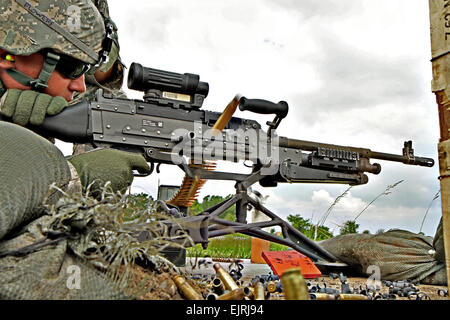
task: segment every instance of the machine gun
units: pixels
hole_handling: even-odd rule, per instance
[[[255,182],[265,187],[275,187],[279,183],[331,183],[359,185],[369,182],[366,173],[379,174],[382,167],[376,163],[370,163],[371,158],[429,167],[434,165],[434,159],[415,156],[411,141],[405,142],[401,155],[375,152],[368,149],[334,145],[293,139],[277,136],[276,129],[288,113],[288,104],[283,101],[276,103],[236,96],[222,114],[200,109],[209,91],[209,85],[194,74],[180,74],[144,67],[134,62],[129,69],[128,88],[144,92],[144,100],[119,99],[98,89],[94,101],[80,103],[65,109],[62,113],[46,118],[42,125],[31,129],[45,136],[50,136],[70,143],[90,143],[97,147],[115,148],[131,152],[141,153],[158,173],[160,164],[175,164],[184,171],[188,182],[170,202],[159,201],[158,205],[167,213],[178,218],[176,223],[165,221],[169,235],[176,235],[186,230],[194,242],[206,247],[210,238],[237,232],[289,246],[312,259],[318,267],[345,266],[319,245],[305,236],[248,194],[249,189]],[[194,216],[184,216],[182,207],[191,205],[204,180],[235,180],[236,195]],[[214,164],[216,160],[238,161],[252,161],[250,174],[214,171]],[[238,106],[241,111],[275,115],[273,121],[267,122],[268,130],[264,131],[259,123],[253,120],[231,117]],[[247,223],[247,213],[250,206],[268,216],[271,221]],[[236,221],[229,221],[218,217],[235,204]],[[279,225],[283,234],[283,239],[261,229]],[[148,232],[137,235],[141,242],[151,236]]]

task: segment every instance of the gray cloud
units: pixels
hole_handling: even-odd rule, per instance
[[[373,148],[377,151],[400,153],[403,139],[414,139],[416,154],[437,158],[436,149],[438,126],[434,97],[430,94],[431,67],[426,54],[420,50],[397,54],[382,40],[390,34],[381,34],[380,50],[367,50],[358,42],[351,43],[347,35],[331,27],[363,14],[369,18],[364,1],[284,0],[267,0],[259,2],[244,2],[239,6],[237,1],[213,4],[209,1],[194,1],[189,3],[178,1],[160,3],[139,1],[139,9],[128,10],[122,1],[111,2],[112,15],[118,25],[123,55],[127,61],[149,61],[151,67],[167,69],[173,71],[199,73],[211,86],[210,100],[214,94],[236,88],[223,86],[233,84],[242,89],[247,82],[265,88],[262,95],[279,94],[270,90],[269,82],[289,88],[284,92],[290,93],[299,85],[298,92],[286,98],[290,106],[290,113],[281,126],[282,134],[294,138]],[[376,202],[376,211],[369,211],[361,217],[362,230],[370,227],[373,232],[382,227],[416,227],[439,186],[437,165],[431,169],[380,162],[384,168],[379,176],[370,175],[369,185],[352,188],[352,196],[368,203],[390,184],[405,179],[390,195]],[[334,199],[347,188],[341,185],[297,184],[281,184],[272,192],[285,201],[296,200],[299,206],[274,212],[283,216],[293,213],[304,213],[310,218],[316,203],[311,200],[315,190],[326,190]],[[202,195],[234,191],[232,184],[217,188],[218,183],[205,184]],[[307,86],[309,81],[300,70],[313,70],[313,75],[321,86],[312,91],[302,90],[301,85]],[[148,190],[156,193],[157,177],[138,182],[142,187],[136,191]],[[238,77],[234,71],[258,63],[262,66],[247,69],[245,77]],[[197,58],[201,68],[188,69],[187,63]],[[390,103],[398,112],[382,114],[388,110],[379,107]],[[181,182],[182,174],[171,182],[163,176],[161,182],[175,184]],[[430,225],[435,222],[439,207],[435,202]],[[335,213],[336,222],[341,221],[347,213]],[[378,19],[373,26],[381,29],[386,24]],[[408,13],[416,13],[420,6],[412,5]],[[290,23],[279,27],[285,15]],[[284,68],[278,77],[272,75],[278,68]],[[386,21],[387,28],[379,32],[389,32],[391,21]],[[204,108],[208,110],[213,109],[208,101]],[[276,14],[270,17],[271,10],[267,10],[267,4]],[[429,39],[414,39],[425,44]],[[391,28],[399,34],[398,25]],[[235,61],[236,65],[230,66],[227,61]],[[380,12],[374,12],[374,16],[381,18]],[[413,212],[414,216],[405,216],[406,212]],[[258,53],[267,60],[258,60]],[[252,52],[253,46],[262,52]],[[240,115],[254,119],[255,115]],[[412,41],[405,36],[401,41]],[[260,21],[267,22],[263,29]],[[165,168],[163,172],[175,171]],[[254,59],[247,59],[253,53]],[[260,188],[263,193],[269,190]],[[316,210],[317,215],[324,213]]]
[[[361,9],[362,5],[361,1],[324,0],[304,0],[300,1],[296,0],[266,0],[265,2],[271,5],[280,7],[280,8],[288,10],[294,10],[300,14],[305,19],[309,19],[317,17],[321,19],[326,18],[337,18],[350,15],[355,12],[359,11]]]
[[[350,109],[359,109],[363,108],[369,110],[368,116],[370,116],[370,109],[378,104],[393,103],[402,106],[415,103],[424,99],[423,94],[424,90],[422,77],[418,75],[417,67],[421,61],[413,57],[404,57],[392,58],[371,53],[349,45],[329,32],[316,31],[314,37],[319,49],[318,55],[310,58],[318,77],[324,85],[315,92],[296,96],[294,102],[302,105],[301,113],[306,122],[313,123],[318,120],[314,115],[319,111],[340,111]]]
[[[123,47],[127,46],[131,46],[139,48],[144,48],[148,46],[158,46],[162,45],[166,42],[171,31],[169,27],[172,21],[177,19],[180,14],[180,10],[177,6],[169,5],[166,7],[160,7],[146,3],[138,10],[129,11],[133,14],[123,15],[117,10],[124,9],[119,6],[110,5],[111,16],[117,20],[115,17],[120,17],[118,28],[119,39],[121,43],[124,43]],[[138,40],[138,43],[134,42],[133,44],[126,42],[131,39],[134,41]]]

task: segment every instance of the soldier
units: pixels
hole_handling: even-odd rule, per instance
[[[53,184],[66,191],[70,184],[80,181],[85,192],[94,181],[94,195],[99,196],[99,187],[109,180],[114,191],[124,191],[133,181],[132,169],[148,174],[150,169],[143,156],[110,149],[99,149],[66,159],[53,144],[22,126],[41,124],[46,116],[59,113],[72,101],[76,92],[81,93],[85,92],[84,74],[94,65],[101,65],[108,52],[106,45],[109,37],[102,16],[89,0],[0,0],[0,113],[14,123],[0,121],[0,298],[31,299],[47,298],[97,298],[122,297],[117,291],[94,272],[81,264],[84,278],[83,286],[84,291],[70,290],[70,286],[66,284],[64,264],[68,261],[78,262],[73,256],[67,257],[65,246],[66,242],[62,240],[54,248],[31,250],[36,245],[34,241],[42,236],[44,200],[51,205],[61,196],[55,189],[49,194],[49,187]],[[13,256],[18,252],[22,254],[33,252],[21,260]],[[13,232],[19,227],[24,229],[18,233]]]

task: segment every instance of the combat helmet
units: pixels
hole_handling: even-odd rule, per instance
[[[37,52],[44,53],[44,65],[38,79],[33,79],[14,69],[7,69],[8,74],[21,83],[34,89],[41,90],[45,89],[47,81],[57,64],[68,77],[75,79],[86,72],[90,65],[99,64],[107,57],[110,46],[110,37],[111,31],[105,30],[105,23],[101,14],[90,0],[0,0],[0,48],[14,55],[27,56]]]

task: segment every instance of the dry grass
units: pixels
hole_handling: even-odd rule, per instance
[[[196,257],[226,258],[237,259],[251,259],[251,237],[243,234],[232,234],[212,239],[211,240],[207,249],[203,250],[201,246],[197,245],[187,249],[187,256]],[[275,251],[290,250],[290,248],[286,246],[275,243],[270,243],[270,251]]]
[[[99,199],[79,193],[68,194],[53,186],[53,187],[63,194],[56,204],[47,206],[47,212],[52,217],[48,229],[53,232],[62,232],[68,236],[68,245],[74,253],[88,263],[105,272],[113,282],[131,296],[141,296],[148,290],[147,279],[141,278],[137,283],[135,269],[138,262],[144,261],[147,265],[160,272],[178,272],[177,268],[169,261],[162,256],[160,252],[168,247],[185,247],[191,243],[191,239],[185,234],[174,236],[170,235],[167,227],[162,221],[171,219],[148,209],[141,209],[130,206],[128,195],[113,192],[106,184]],[[150,232],[152,236],[149,240],[138,242],[136,236],[142,232]]]

